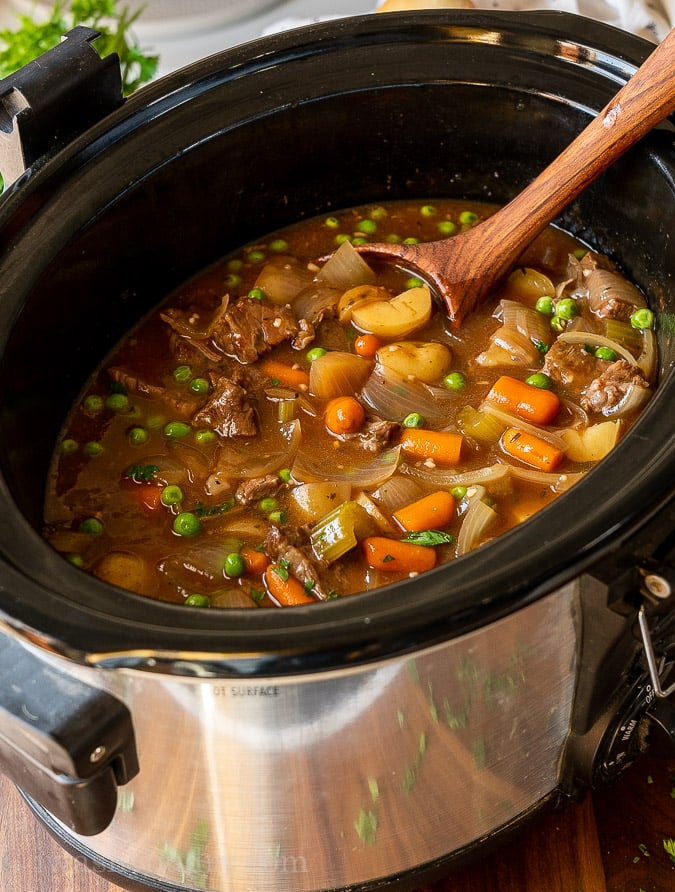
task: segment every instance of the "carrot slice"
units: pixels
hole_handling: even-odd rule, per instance
[[[439,490],[399,509],[392,514],[394,518],[402,528],[408,531],[421,531],[433,529],[442,529],[450,523],[454,515],[455,509],[455,499],[447,490]]]
[[[441,464],[452,465],[457,464],[460,458],[463,439],[461,434],[449,431],[434,431],[421,428],[410,428],[403,432],[400,442],[401,448],[409,457],[421,459],[430,459]]]
[[[365,558],[371,568],[386,572],[415,573],[421,573],[433,568],[436,563],[436,553],[433,548],[390,538],[374,536],[364,539],[361,544]]]
[[[308,594],[303,584],[284,567],[278,564],[270,564],[264,572],[263,580],[269,595],[279,606],[296,606],[311,603],[316,603],[316,599]]]
[[[556,416],[560,408],[560,401],[558,397],[553,391],[540,388],[509,376],[501,376],[494,384],[488,394],[487,399],[500,405],[522,418],[535,424],[549,424]]]
[[[245,545],[241,547],[240,553],[246,565],[246,572],[252,575],[261,576],[270,564],[269,559],[265,553],[249,545]]]
[[[324,416],[324,420],[328,430],[337,435],[358,432],[365,420],[365,410],[354,396],[341,396],[333,399],[327,405]]]
[[[261,362],[260,367],[264,374],[284,385],[289,387],[307,390],[309,386],[309,373],[303,369],[297,368],[277,360],[267,359]]]
[[[546,471],[552,471],[559,465],[564,456],[563,452],[547,440],[525,431],[515,428],[508,428],[503,434],[501,440],[502,449],[509,455],[519,459],[535,468]]]

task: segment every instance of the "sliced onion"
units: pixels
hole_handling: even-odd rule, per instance
[[[515,427],[547,441],[563,452],[566,450],[566,443],[558,434],[546,428],[531,424],[518,416],[507,411],[498,406],[494,403],[486,399],[479,407],[479,411],[489,413],[502,422],[508,427]]]
[[[459,473],[455,473],[446,470],[429,468],[423,465],[417,466],[410,465],[403,463],[400,469],[403,474],[441,488],[446,488],[450,489],[456,486],[473,486],[493,483],[503,480],[512,473],[513,469],[510,465],[499,463],[481,468]]]
[[[378,364],[362,388],[361,397],[379,417],[389,421],[400,422],[407,415],[413,412],[421,415],[426,427],[441,427],[447,424],[451,408],[456,402],[457,397],[444,388],[432,387],[417,380],[410,380]]]
[[[224,562],[226,555],[242,546],[239,540],[230,540],[219,537],[217,542],[213,538],[205,539],[185,550],[171,555],[160,562],[156,568],[173,588],[185,594],[191,593],[195,591],[206,592],[224,584]]]
[[[210,600],[212,607],[223,608],[235,608],[244,609],[255,608],[257,606],[250,596],[242,589],[238,588],[231,588],[212,594]]]
[[[516,301],[502,300],[500,304],[504,326],[516,329],[532,341],[538,341],[549,343],[551,339],[551,329],[545,316],[533,308],[522,304]]]
[[[290,467],[299,449],[302,437],[300,420],[296,419],[290,422],[279,425],[278,430],[280,435],[277,439],[278,449],[268,451],[257,457],[248,446],[237,447],[229,443],[221,447],[217,461],[217,468],[211,472],[206,482],[206,492],[211,495],[217,494],[225,486],[229,486],[228,481],[234,478],[250,478],[261,477],[275,472],[284,467]]]
[[[314,480],[324,481],[328,474],[333,482],[349,482],[354,488],[372,489],[382,484],[392,476],[398,465],[400,454],[400,447],[398,446],[381,453],[367,465],[349,466],[345,467],[337,464],[327,468],[325,462],[319,458],[311,458],[306,455],[298,454],[291,468],[292,475],[298,482],[308,482]]]
[[[600,334],[578,331],[570,331],[569,327],[558,336],[558,341],[574,344],[591,344],[594,346],[604,346],[609,348],[614,351],[617,355],[625,359],[633,366],[637,364],[634,356],[622,345],[618,342]]]
[[[642,331],[642,350],[636,361],[643,374],[648,382],[653,383],[656,376],[657,362],[657,346],[655,334],[652,329],[646,329]]]
[[[646,306],[645,296],[631,283],[616,271],[598,268],[591,271],[586,279],[589,295],[589,304],[592,311],[598,315],[602,316],[611,310],[607,306],[613,302],[618,302],[626,304],[630,307],[640,308]]]
[[[285,257],[278,257],[263,266],[255,282],[255,287],[260,288],[268,300],[274,304],[282,306],[293,302],[300,292],[312,283],[313,275],[307,268],[291,258]]]
[[[620,417],[635,412],[643,406],[650,398],[652,394],[650,389],[642,386],[630,383],[622,398],[615,405],[605,406],[601,410],[604,417]]]
[[[372,282],[375,278],[375,274],[349,241],[345,241],[323,266],[316,276],[316,281],[327,286],[344,290],[356,285]]]
[[[152,481],[165,485],[176,485],[187,482],[190,477],[188,465],[183,461],[176,457],[165,454],[155,454],[144,457],[139,463],[141,465],[153,465],[158,468]]]
[[[312,321],[323,317],[326,312],[336,306],[342,293],[341,289],[316,285],[312,285],[298,294],[293,303],[293,311],[298,319],[306,318]]]
[[[584,472],[579,472],[568,474],[558,474],[521,467],[512,466],[511,469],[511,475],[517,479],[536,484],[543,484],[550,487],[554,492],[564,492],[579,481],[585,476]]]
[[[424,493],[423,488],[409,477],[397,473],[370,494],[381,505],[391,513],[421,497]]]
[[[352,395],[358,392],[369,377],[373,365],[371,361],[354,354],[343,351],[329,351],[311,362],[309,377],[309,392],[320,399],[330,399],[338,396]]]
[[[468,553],[480,544],[490,526],[496,521],[498,516],[496,512],[480,498],[474,497],[468,507],[459,531],[456,552],[458,557]]]

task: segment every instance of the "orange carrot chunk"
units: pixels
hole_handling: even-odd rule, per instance
[[[364,539],[361,544],[366,561],[371,568],[386,572],[413,573],[421,573],[433,568],[436,563],[436,553],[433,548],[390,538],[374,536]]]
[[[241,548],[240,553],[244,561],[246,568],[246,572],[252,575],[261,576],[270,564],[269,559],[265,553],[249,545],[245,545]]]
[[[260,367],[264,374],[283,385],[293,388],[307,390],[309,386],[309,373],[301,368],[297,368],[277,360],[267,359],[261,362]]]
[[[486,398],[524,419],[535,424],[548,424],[552,422],[560,408],[560,401],[558,397],[553,391],[538,387],[509,376],[501,376],[494,384]]]
[[[454,516],[455,508],[455,499],[447,490],[439,490],[399,509],[392,514],[394,518],[405,531],[421,531],[433,529],[442,529],[448,525]]]
[[[367,332],[356,337],[354,341],[354,352],[358,355],[364,358],[370,359],[374,358],[377,352],[382,345],[381,339],[374,335]]]
[[[336,435],[354,433],[361,428],[365,420],[365,410],[355,397],[349,396],[340,396],[329,401],[325,412],[324,419],[327,429]]]
[[[400,443],[402,451],[411,458],[424,459],[430,459],[440,464],[449,465],[457,464],[460,458],[463,439],[461,434],[449,431],[434,431],[421,428],[411,428],[404,431],[401,437]]]
[[[316,603],[316,599],[310,596],[301,582],[284,567],[278,564],[270,564],[263,574],[263,580],[269,596],[280,606],[296,606],[311,603]]]
[[[546,471],[553,471],[560,463],[564,456],[563,452],[547,440],[525,431],[515,428],[509,428],[502,434],[501,445],[505,453],[513,457],[517,458],[535,468]]]

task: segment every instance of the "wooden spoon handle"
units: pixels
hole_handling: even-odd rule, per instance
[[[632,145],[675,110],[675,29],[673,29],[610,102],[554,161],[508,204],[483,224],[486,251],[499,250],[499,254],[515,256],[526,248],[537,234],[592,182]],[[512,251],[505,250],[507,242]]]

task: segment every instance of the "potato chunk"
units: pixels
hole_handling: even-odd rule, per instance
[[[352,309],[352,322],[358,329],[385,339],[404,337],[423,326],[431,318],[432,304],[430,289],[426,286],[420,286],[408,290],[398,295],[389,301],[380,301],[358,304]]]
[[[381,365],[406,378],[413,378],[428,384],[436,383],[446,374],[450,367],[451,361],[451,351],[444,344],[433,342],[417,342],[408,341],[389,343],[377,351],[376,358]]]

